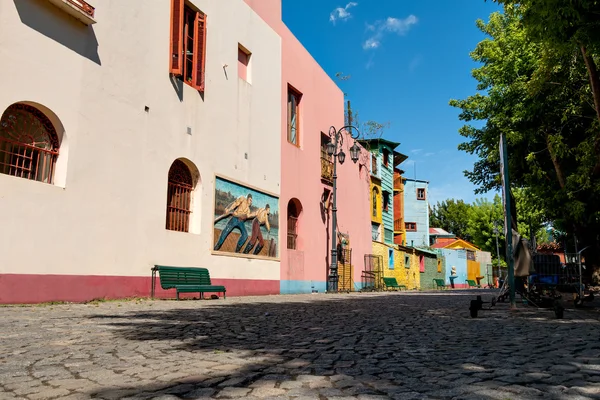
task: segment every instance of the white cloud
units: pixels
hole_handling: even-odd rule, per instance
[[[412,153],[415,154],[421,153],[424,150],[422,149],[414,149],[409,151]]]
[[[423,56],[419,55],[412,59],[409,65],[409,71],[412,72],[422,63],[422,57]]]
[[[435,155],[435,153],[433,152],[428,152],[424,154],[425,157],[429,157]]]
[[[395,33],[402,36],[406,34],[410,29],[414,25],[418,22],[418,18],[411,14],[406,19],[401,19],[390,17],[383,21],[378,21],[373,24],[367,24],[367,30],[374,32],[363,44],[363,49],[367,50],[380,48],[381,42],[386,34],[391,33]]]
[[[350,18],[351,14],[348,10],[353,7],[357,6],[359,4],[356,2],[350,2],[344,7],[339,7],[335,9],[331,12],[329,20],[331,21],[334,25],[337,20],[341,20],[344,21]]]

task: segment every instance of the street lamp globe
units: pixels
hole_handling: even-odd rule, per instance
[[[338,154],[338,157],[340,164],[343,164],[345,160],[345,156],[346,156],[344,152],[342,151],[341,150]]]
[[[354,163],[357,163],[358,159],[359,159],[360,149],[356,142],[355,142],[351,148],[350,147],[350,152],[351,158]]]
[[[333,142],[329,142],[326,147],[327,147],[327,153],[329,156],[333,156],[333,153],[334,155],[336,149],[334,148],[336,147],[334,143]]]

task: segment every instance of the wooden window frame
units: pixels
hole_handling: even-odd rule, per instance
[[[194,186],[192,173],[189,167],[181,160],[175,160],[171,165],[168,175],[167,210],[165,226],[167,230],[181,232],[189,232],[192,209],[192,199]]]
[[[417,188],[416,190],[417,200],[426,200],[426,189],[424,188]],[[420,196],[419,193],[422,189],[423,193],[423,196]]]
[[[405,231],[408,232],[417,232],[417,223],[415,222],[405,222]],[[408,227],[412,225],[414,225],[414,229],[411,229]]]
[[[250,62],[252,54],[250,51],[240,44],[238,42],[238,77],[246,82],[250,83],[250,75],[249,77],[250,69]]]
[[[300,106],[303,94],[290,85],[288,85],[287,98],[287,142],[297,147],[300,147]],[[293,110],[295,114],[295,121],[294,125],[295,133],[295,142],[291,140],[292,138],[292,124],[291,120],[292,112]],[[294,97],[296,102],[294,108],[291,104],[290,100],[290,96]]]
[[[207,17],[204,13],[196,9],[184,0],[171,0],[171,23],[170,30],[171,34],[170,47],[169,72],[175,76],[180,77],[184,83],[199,91],[205,91],[205,71],[206,49]],[[188,53],[191,53],[191,71],[189,70],[188,59]],[[190,25],[188,17],[189,14],[193,20],[193,26]],[[193,48],[188,52],[190,46]],[[192,39],[190,44],[188,39]],[[189,34],[191,29],[192,35]]]
[[[388,167],[389,166],[389,162],[390,154],[389,150],[385,149],[384,148],[382,152],[383,154],[383,163],[384,167]]]
[[[389,206],[391,202],[391,193],[385,190],[382,193],[382,210],[386,212],[390,211],[389,210]],[[387,198],[387,202],[386,200]]]
[[[378,218],[379,212],[378,213],[379,208],[378,207],[379,191],[375,186],[372,191],[372,217],[374,218]]]

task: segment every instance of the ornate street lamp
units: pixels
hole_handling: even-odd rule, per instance
[[[327,145],[327,154],[333,157],[333,182],[332,195],[333,199],[332,206],[332,235],[331,262],[328,280],[327,291],[338,292],[338,278],[337,251],[337,236],[336,231],[337,223],[336,186],[337,175],[336,168],[338,159],[340,164],[344,163],[346,155],[342,150],[343,142],[343,136],[342,132],[348,128],[349,135],[355,141],[353,145],[350,149],[350,155],[353,162],[357,163],[360,153],[360,148],[356,143],[359,133],[358,128],[348,125],[337,130],[332,125],[329,130],[329,136],[331,140]],[[353,129],[358,133],[355,137],[353,134]]]

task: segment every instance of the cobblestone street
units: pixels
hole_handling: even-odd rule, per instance
[[[317,399],[531,399],[575,399],[600,398],[600,316],[597,311],[567,309],[563,320],[555,320],[553,312],[520,305],[518,311],[509,312],[507,304],[501,303],[492,310],[481,311],[478,319],[469,318],[469,301],[479,294],[489,301],[493,292],[482,290],[457,292],[274,296],[196,301],[132,301],[0,308],[0,399],[46,399],[50,398],[73,399],[177,399],[228,398]]]

